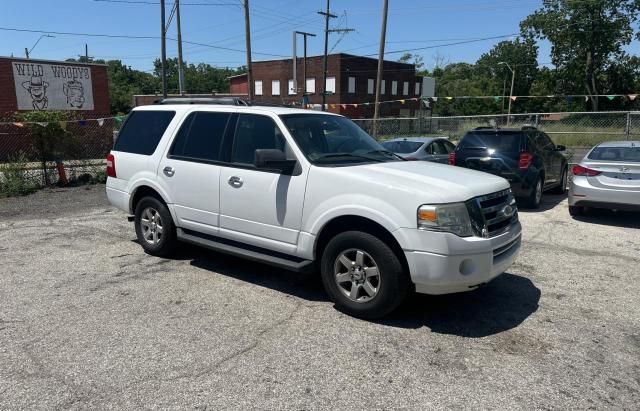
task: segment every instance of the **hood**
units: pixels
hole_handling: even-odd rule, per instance
[[[367,180],[371,184],[382,186],[387,189],[404,191],[422,196],[425,202],[444,203],[465,201],[474,197],[496,192],[510,188],[508,181],[504,178],[486,173],[460,167],[423,161],[399,161],[340,168],[341,173],[349,174],[352,178]]]

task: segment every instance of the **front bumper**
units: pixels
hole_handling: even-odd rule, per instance
[[[417,292],[428,294],[444,294],[468,291],[472,290],[490,281],[502,273],[513,263],[519,252],[521,245],[521,224],[517,221],[505,232],[493,238],[480,238],[476,237],[462,238],[449,233],[441,233],[410,229],[403,229],[403,236],[413,237],[414,244],[420,244],[422,249],[404,249],[411,276]]]
[[[581,206],[616,209],[640,210],[640,192],[636,190],[612,189],[593,186],[589,181],[590,177],[582,176],[574,176],[569,188],[568,201],[569,206]]]

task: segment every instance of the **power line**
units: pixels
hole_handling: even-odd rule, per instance
[[[4,27],[0,27],[0,30],[4,31],[8,31],[51,34],[73,36],[95,37],[112,38],[140,39],[153,40],[157,40],[161,38],[158,36],[122,35],[107,34],[99,33],[87,33],[69,32],[51,31],[27,29],[23,29]],[[216,49],[245,53],[245,50],[213,45],[209,44],[191,41],[183,40],[183,43]],[[289,57],[289,56],[271,53],[257,52],[252,52],[255,54],[276,57]],[[176,41],[178,39],[167,37],[168,40]]]

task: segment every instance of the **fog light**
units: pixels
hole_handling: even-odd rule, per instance
[[[459,267],[459,271],[462,275],[467,276],[473,274],[475,270],[475,265],[471,259],[466,259],[461,262]]]

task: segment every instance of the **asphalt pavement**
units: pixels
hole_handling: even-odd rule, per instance
[[[605,212],[575,220],[568,215],[565,196],[547,195],[541,210],[520,212],[524,233],[522,252],[511,269],[484,288],[465,294],[435,297],[415,295],[385,321],[369,322],[351,318],[334,309],[316,276],[295,274],[192,247],[183,247],[173,260],[144,255],[124,214],[107,205],[103,185],[68,189],[45,190],[28,197],[0,201],[0,409],[298,409],[445,409],[490,408],[513,409],[637,409],[640,401],[640,215]]]

